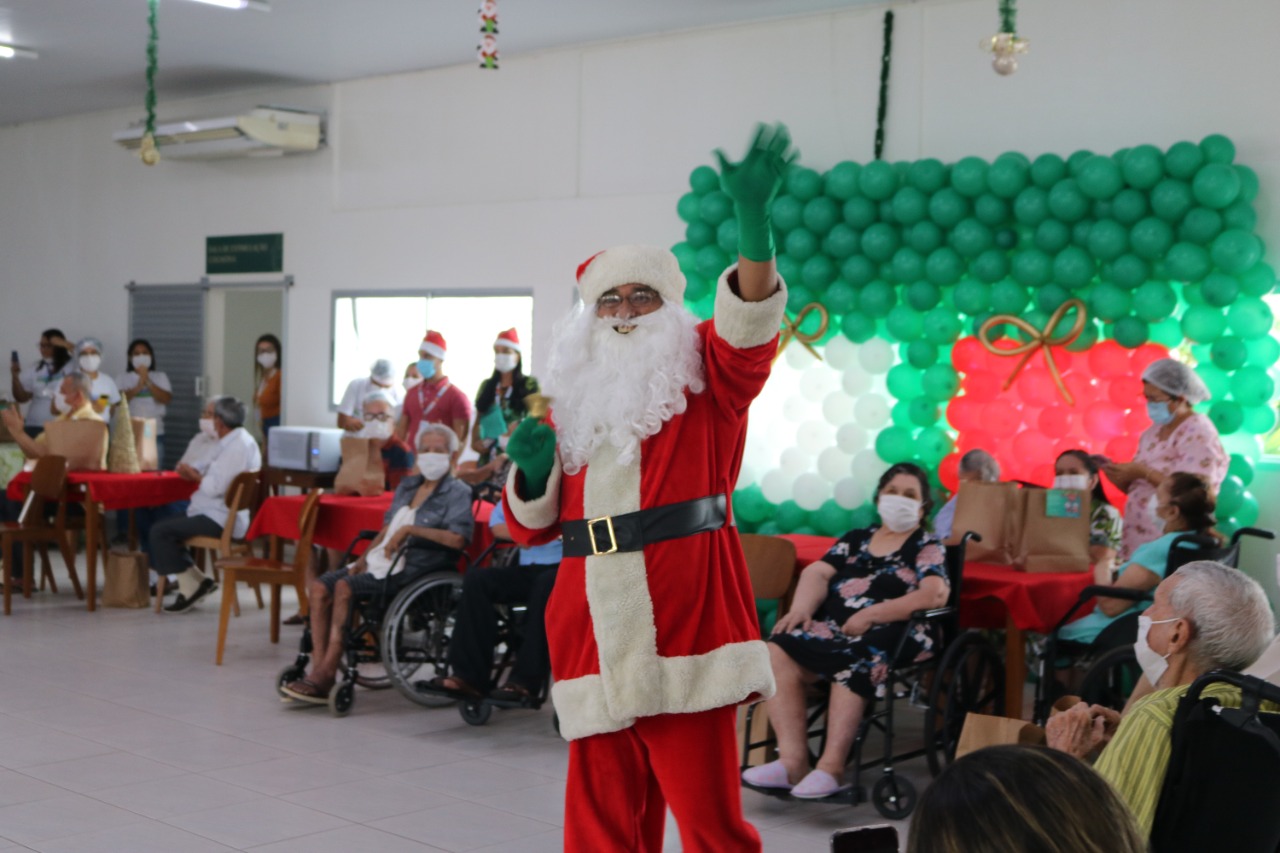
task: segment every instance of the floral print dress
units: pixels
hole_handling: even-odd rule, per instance
[[[936,576],[947,582],[943,547],[933,535],[919,528],[897,552],[882,557],[869,553],[870,538],[878,527],[850,531],[834,544],[821,561],[835,567],[826,598],[808,625],[770,638],[804,669],[843,686],[866,699],[883,697],[889,664],[906,628],[906,620],[877,625],[858,638],[844,634],[840,627],[854,614],[867,607],[908,594],[918,589],[922,578]],[[915,626],[904,647],[902,661],[920,661],[932,656],[935,639],[927,625]]]

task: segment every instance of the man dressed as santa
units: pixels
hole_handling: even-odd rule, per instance
[[[760,638],[750,580],[727,504],[741,465],[749,405],[767,381],[787,296],[775,266],[768,209],[791,159],[789,134],[783,126],[760,128],[744,160],[732,165],[719,153],[724,191],[736,202],[740,259],[719,280],[713,320],[701,323],[682,306],[685,281],[675,257],[665,249],[625,245],[596,254],[577,270],[581,303],[558,325],[547,384],[555,408],[545,423],[527,418],[513,434],[507,452],[516,465],[505,490],[506,517],[513,537],[522,544],[541,544],[563,535],[564,559],[545,615],[554,677],[553,697],[563,736],[571,742],[564,845],[567,851],[661,851],[666,807],[671,806],[686,851],[759,851],[761,840],[742,814],[735,741],[737,704],[775,689],[766,647]]]

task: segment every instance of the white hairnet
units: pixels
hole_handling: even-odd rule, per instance
[[[373,378],[386,383],[392,382],[395,378],[394,369],[389,359],[381,358],[375,361],[371,366],[370,371]]]
[[[1143,372],[1142,380],[1149,383],[1172,396],[1186,399],[1188,403],[1194,405],[1209,399],[1210,394],[1206,385],[1191,367],[1175,360],[1166,358],[1151,363]]]
[[[100,356],[105,354],[101,341],[94,337],[85,337],[76,343],[76,354],[79,355],[84,349],[89,348],[95,349]]]

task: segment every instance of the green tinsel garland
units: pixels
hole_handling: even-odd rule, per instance
[[[887,110],[887,95],[891,56],[894,13],[890,10],[885,12],[884,19],[883,46],[881,64],[880,84],[874,147],[874,159],[881,160],[884,143],[884,127]]]
[[[155,77],[158,61],[158,28],[157,21],[159,0],[148,0],[149,8],[148,22],[149,33],[146,51],[147,59],[146,73],[147,87],[145,98],[146,117],[145,122],[145,130],[140,150],[141,160],[147,165],[153,165],[159,162],[160,156],[154,140],[156,95],[155,84]]]

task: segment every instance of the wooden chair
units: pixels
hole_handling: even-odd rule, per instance
[[[48,556],[48,545],[53,544],[61,551],[77,596],[83,599],[83,591],[74,565],[75,554],[67,534],[65,504],[62,499],[67,473],[66,457],[47,455],[38,460],[32,475],[30,490],[19,521],[0,524],[0,548],[4,578],[4,614],[11,614],[12,579],[11,564],[15,544],[20,542],[26,545],[23,551],[23,596],[30,599],[33,587],[34,551],[39,550],[42,563],[42,581],[47,579],[52,590],[57,592]],[[57,504],[57,509],[52,522],[47,518],[50,503]]]
[[[236,476],[229,485],[224,498],[228,513],[227,521],[220,537],[204,536],[194,536],[184,541],[184,546],[195,550],[196,565],[204,570],[206,551],[214,554],[213,565],[214,579],[218,580],[217,571],[218,559],[250,555],[251,547],[247,541],[234,538],[235,518],[240,511],[257,507],[258,472],[245,472]],[[167,576],[159,575],[155,600],[155,612],[160,612],[167,584]],[[264,605],[260,589],[254,586],[260,610]],[[235,612],[240,615],[237,601]]]
[[[280,587],[287,584],[295,587],[301,605],[306,601],[305,579],[307,567],[312,557],[312,546],[322,490],[313,488],[308,494],[301,508],[299,519],[300,536],[292,564],[279,559],[260,558],[249,556],[220,560],[219,565],[223,575],[222,598],[216,653],[216,664],[222,664],[229,619],[237,594],[237,583],[266,584],[270,586],[270,638],[272,643],[278,643],[280,623]]]
[[[778,601],[779,617],[783,614],[789,606],[796,579],[796,549],[794,543],[777,537],[754,534],[741,534],[740,539],[750,575],[754,598],[765,600],[774,600]]]

